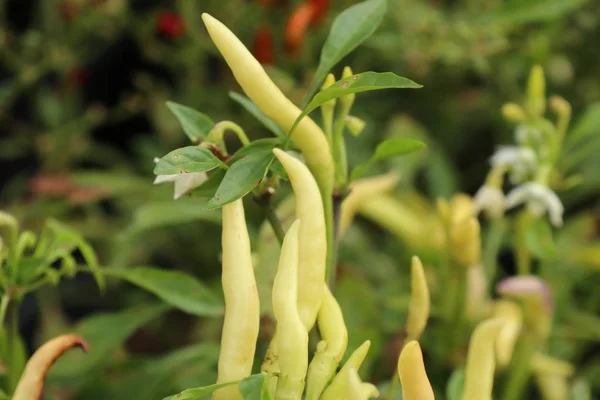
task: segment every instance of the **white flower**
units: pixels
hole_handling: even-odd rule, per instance
[[[519,183],[523,181],[537,169],[537,157],[534,151],[528,147],[512,146],[500,146],[489,160],[493,168],[508,167],[511,172],[511,180],[514,183]]]
[[[195,172],[193,173],[187,173],[164,175],[158,175],[153,183],[155,184],[159,184],[167,182],[174,182],[174,199],[178,199],[190,191],[203,184],[208,178],[206,172]],[[155,157],[154,162],[156,163],[160,160]]]
[[[475,215],[479,214],[480,212],[484,211],[492,218],[498,218],[503,215],[505,206],[505,197],[501,189],[491,185],[485,184],[477,191],[474,197],[473,207]]]
[[[518,144],[522,145],[529,144],[535,144],[540,142],[542,138],[542,133],[538,130],[534,128],[529,127],[525,125],[521,124],[516,127],[515,132],[515,140]]]
[[[506,209],[511,208],[523,203],[525,203],[530,212],[537,217],[541,216],[547,212],[552,224],[557,227],[562,225],[563,221],[562,217],[564,210],[563,204],[554,192],[546,186],[539,183],[531,182],[519,186],[513,189],[506,197]]]

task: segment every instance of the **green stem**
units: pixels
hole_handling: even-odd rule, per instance
[[[518,400],[523,398],[524,392],[531,376],[531,360],[537,349],[537,343],[539,342],[531,333],[526,333],[520,337],[514,352],[513,357],[508,372],[509,375],[505,385],[504,400]]]
[[[0,330],[3,330],[2,329],[6,315],[8,306],[10,301],[10,297],[8,293],[4,293],[1,300],[0,301]]]
[[[339,229],[341,206],[343,199],[342,195],[334,194],[332,197],[332,203],[331,238],[331,240],[328,235],[328,251],[327,276],[326,280],[332,293],[334,292],[337,272],[337,261],[340,237],[339,236]]]
[[[265,214],[266,218],[269,222],[281,246],[283,244],[284,236],[285,238],[285,233],[280,220],[270,203],[266,203],[263,207]]]
[[[324,213],[326,225],[327,254],[326,263],[326,281],[331,288],[332,284],[332,275],[335,276],[336,249],[335,240],[335,224],[333,200],[333,196],[329,195],[327,196],[323,196]]]
[[[332,153],[335,164],[335,188],[339,190],[344,190],[347,180],[348,169],[346,149],[344,138],[345,121],[349,111],[349,107],[341,106],[335,120],[332,142]]]
[[[526,233],[532,218],[527,210],[523,210],[516,218],[515,247],[515,255],[517,266],[517,271],[519,275],[529,275],[531,272],[531,261],[532,263],[531,255],[527,247],[526,240]]]
[[[215,143],[219,145],[223,145],[223,139],[225,131],[230,130],[234,132],[244,147],[250,144],[250,141],[247,136],[243,129],[237,124],[231,121],[221,121],[215,125],[209,134],[207,140]]]
[[[502,217],[491,220],[485,236],[485,242],[484,242],[482,258],[488,283],[493,282],[497,271],[497,259],[507,228],[506,220]]]

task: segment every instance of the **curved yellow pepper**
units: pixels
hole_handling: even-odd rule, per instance
[[[255,280],[249,239],[242,200],[238,200],[224,206],[222,210],[223,227],[222,236],[223,253],[222,258],[222,283],[225,300],[225,315],[222,334],[217,383],[224,383],[243,379],[251,374],[259,328],[260,309],[258,293]],[[231,385],[220,389],[213,394],[213,400],[229,400],[242,399],[237,385]]]
[[[333,379],[331,383],[324,392],[319,400],[337,400],[346,398],[348,388],[347,381],[347,375],[349,370],[352,369],[358,370],[366,357],[371,344],[370,340],[367,340],[353,352],[344,365]]]
[[[273,285],[273,310],[277,325],[276,338],[279,368],[280,372],[275,393],[275,400],[300,400],[303,392],[308,364],[308,334],[300,318],[297,306],[298,280],[299,231],[302,225],[297,219],[288,230],[283,243],[278,270]]]
[[[282,164],[288,175],[296,197],[296,218],[302,221],[299,232],[299,246],[302,250],[299,255],[298,268],[298,310],[303,323],[308,332],[314,326],[324,293],[327,245],[324,211],[317,184],[313,176],[305,165],[299,160],[279,149],[274,149],[273,152]]]
[[[407,337],[407,341],[417,340],[425,329],[430,311],[430,298],[428,286],[423,267],[419,257],[413,255],[411,269],[411,294],[408,317],[406,329]]]
[[[204,13],[202,18],[213,41],[223,56],[246,95],[252,100],[261,111],[286,131],[290,130],[295,120],[302,111],[287,98],[268,76],[260,64],[236,36],[222,23],[208,14]],[[323,196],[331,196],[333,185],[334,166],[328,142],[321,128],[310,118],[306,115],[295,128],[292,138],[293,143],[301,150],[320,187]]]
[[[427,376],[419,343],[416,341],[409,341],[404,347],[399,357],[397,370],[402,386],[403,400],[434,400],[434,394],[431,385]]]

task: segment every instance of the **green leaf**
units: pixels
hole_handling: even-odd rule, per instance
[[[209,171],[223,164],[210,150],[197,146],[187,146],[172,151],[160,159],[154,169],[154,175],[171,175],[185,173],[204,172]]]
[[[249,376],[241,381],[236,381],[225,383],[196,388],[187,389],[182,392],[181,393],[164,398],[163,400],[198,400],[205,396],[214,392],[220,388],[240,383],[240,391],[242,386],[242,385],[247,388],[249,384],[251,388],[255,383],[257,381],[262,382],[264,378],[261,373]]]
[[[266,375],[261,373],[249,376],[240,382],[239,389],[243,399],[246,400],[270,400],[270,396],[268,394],[265,383],[266,381]]]
[[[284,130],[280,127],[271,119],[259,110],[257,106],[250,99],[245,96],[235,92],[231,91],[229,93],[230,98],[239,104],[251,114],[268,129],[276,136],[280,138],[286,138],[286,134]]]
[[[329,72],[339,61],[351,52],[374,33],[384,17],[386,9],[386,0],[368,0],[352,6],[348,8],[338,15],[334,21],[332,27],[321,52],[319,65],[309,88],[303,100],[302,104],[304,108],[314,94],[318,89]]]
[[[189,194],[191,198],[198,198],[206,200],[212,199],[225,176],[227,170],[221,169],[213,170],[207,180],[198,187],[192,190],[193,191]]]
[[[556,249],[553,238],[552,229],[546,219],[539,219],[531,221],[525,234],[525,241],[527,248],[531,251],[533,255],[541,259],[546,260],[550,259],[556,255]]]
[[[166,102],[168,107],[179,121],[185,133],[191,141],[195,143],[204,138],[211,131],[215,124],[208,116],[189,107],[173,102]]]
[[[54,240],[51,245],[51,249],[57,246],[65,246],[75,245],[79,250],[88,267],[89,267],[100,289],[103,290],[105,286],[103,274],[98,264],[96,255],[91,245],[87,243],[83,237],[78,232],[66,225],[56,220],[49,220],[46,225],[50,232],[54,233]]]
[[[332,85],[316,94],[310,102],[304,109],[298,117],[290,130],[288,137],[292,134],[299,121],[311,112],[328,101],[342,96],[369,91],[388,89],[411,88],[419,88],[423,86],[405,78],[397,75],[391,72],[379,73],[370,71],[344,78],[336,82]]]
[[[61,379],[88,374],[94,369],[100,367],[110,359],[118,348],[138,329],[158,317],[169,309],[168,305],[161,304],[157,305],[146,305],[112,313],[95,314],[78,324],[76,332],[88,342],[90,348],[88,353],[76,352],[69,352],[59,359],[50,371],[50,377]]]
[[[446,395],[448,400],[462,400],[462,394],[464,386],[465,378],[465,373],[463,368],[455,370],[451,375],[446,388]]]
[[[153,229],[176,225],[196,221],[220,222],[221,213],[203,209],[203,204],[196,199],[183,198],[175,202],[171,200],[150,202],[143,205],[135,210],[132,223],[126,231],[126,234],[139,234]],[[216,185],[211,196],[217,188]]]
[[[503,2],[502,5],[495,10],[477,15],[473,15],[468,18],[471,24],[475,23],[482,24],[505,24],[509,25],[530,23],[540,21],[556,18],[569,12],[574,11],[589,1],[587,0],[513,0],[511,1]]]
[[[267,147],[253,152],[241,158],[232,164],[225,174],[225,176],[213,198],[208,202],[207,209],[215,209],[241,198],[251,191],[265,176],[270,165],[274,158],[271,148]]]
[[[107,390],[99,394],[97,398],[102,399],[112,399],[145,400],[158,398],[159,394],[163,396],[180,389],[174,382],[181,381],[181,377],[186,375],[205,378],[204,374],[216,366],[219,354],[219,346],[217,342],[204,342],[200,344],[184,347],[159,357],[153,357],[132,368],[127,375],[111,381]]]
[[[224,306],[221,299],[211,291],[201,282],[192,276],[180,271],[165,270],[148,267],[135,267],[133,268],[104,268],[105,274],[111,276],[126,280],[131,283],[140,287],[154,294],[166,303],[188,313],[199,316],[217,316],[222,315]]]
[[[398,156],[409,154],[423,149],[427,146],[423,142],[412,139],[389,139],[382,142],[378,145],[374,154],[366,163],[360,165],[353,170],[351,176],[353,180],[363,176],[366,171],[376,162]]]
[[[4,365],[8,371],[6,372],[8,389],[9,392],[14,391],[27,362],[27,350],[23,339],[19,334],[15,334],[14,330],[9,327],[0,326],[0,365]]]

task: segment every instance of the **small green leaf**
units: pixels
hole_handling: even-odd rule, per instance
[[[172,151],[160,159],[154,170],[154,175],[171,175],[185,173],[204,172],[212,170],[223,163],[209,150],[198,146],[187,146]]]
[[[271,148],[267,147],[253,152],[241,158],[232,164],[225,174],[225,176],[213,198],[208,202],[207,209],[215,209],[241,198],[251,191],[265,176],[270,165],[274,158]]]
[[[240,392],[242,386],[247,387],[251,387],[257,382],[262,383],[264,377],[261,373],[249,376],[240,381],[236,381],[196,388],[187,389],[175,395],[164,398],[163,400],[198,400],[209,394],[210,394],[221,388],[240,383]],[[244,397],[245,400],[248,398]]]
[[[239,149],[236,153],[232,156],[231,163],[235,163],[235,162],[256,152],[271,152],[273,148],[279,145],[283,145],[285,142],[277,138],[267,138],[265,139],[260,139],[253,141],[248,145]]]
[[[257,106],[250,99],[245,96],[235,92],[231,91],[229,93],[230,98],[239,104],[251,114],[268,129],[276,136],[280,138],[286,138],[286,134],[284,130],[280,127],[271,119],[259,110]]]
[[[446,395],[449,400],[461,400],[463,391],[465,378],[465,374],[464,369],[460,368],[455,370],[451,375],[446,388]]]
[[[204,138],[211,131],[215,124],[208,116],[189,107],[173,102],[166,102],[168,107],[176,117],[180,123],[185,133],[191,141],[195,143]]]
[[[244,400],[271,400],[267,390],[265,390],[266,375],[261,373],[249,376],[241,381],[239,386],[239,390]]]
[[[201,282],[192,276],[180,271],[165,270],[148,267],[137,267],[133,268],[104,268],[105,274],[123,279],[148,291],[154,294],[166,303],[188,313],[200,316],[217,316],[222,315],[224,306],[221,299],[212,292]]]
[[[304,108],[309,102],[314,93],[316,92],[331,69],[343,58],[351,52],[374,33],[384,17],[386,9],[386,0],[368,0],[352,6],[348,8],[338,15],[334,21],[327,39],[322,49],[318,68],[302,103]]]
[[[341,79],[332,85],[316,94],[298,117],[290,130],[288,137],[292,134],[299,121],[305,116],[328,101],[336,98],[350,94],[371,91],[387,89],[412,88],[419,88],[423,86],[405,78],[397,75],[391,72],[380,73],[374,72],[365,72]]]
[[[220,213],[203,209],[202,203],[197,199],[182,198],[175,202],[171,200],[150,202],[143,205],[135,210],[134,216],[132,222],[126,231],[127,234],[139,234],[153,229],[196,221],[220,222]],[[216,185],[210,197],[212,197],[217,187]]]
[[[90,346],[89,352],[85,353],[79,352],[70,352],[60,358],[50,371],[50,376],[56,378],[66,378],[71,379],[75,376],[83,376],[102,365],[110,360],[116,350],[136,331],[168,310],[169,306],[162,304],[155,304],[127,309],[120,312],[96,314],[79,323],[76,329],[76,333],[83,337]]]
[[[103,290],[105,286],[102,271],[99,266],[96,255],[91,245],[87,243],[83,237],[78,232],[66,225],[56,220],[49,220],[47,223],[47,227],[54,235],[54,240],[51,245],[50,250],[58,246],[60,247],[74,245],[78,248],[86,263],[92,272],[95,279],[100,289]]]
[[[389,139],[380,143],[377,147],[374,155],[365,163],[360,165],[353,170],[351,176],[353,180],[363,176],[366,171],[375,163],[379,161],[419,151],[425,148],[426,146],[423,142],[412,139]]]

